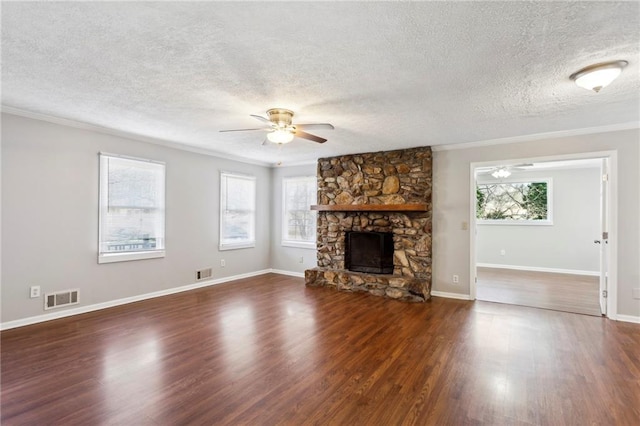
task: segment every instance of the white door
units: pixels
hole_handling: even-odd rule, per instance
[[[609,193],[608,188],[609,180],[608,159],[603,157],[601,168],[602,175],[600,197],[600,236],[593,242],[599,244],[600,252],[600,275],[599,286],[600,294],[599,298],[602,315],[607,315],[608,267],[608,205],[609,205],[608,198]]]

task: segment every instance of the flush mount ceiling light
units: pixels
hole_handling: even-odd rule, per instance
[[[497,179],[501,179],[509,177],[512,173],[510,171],[503,167],[492,172],[491,175],[492,176]]]
[[[271,142],[281,144],[285,144],[290,142],[294,139],[294,135],[291,131],[284,129],[277,129],[267,134],[267,139]]]
[[[620,75],[622,69],[628,65],[628,62],[623,60],[619,60],[617,61],[613,61],[591,65],[580,70],[570,76],[571,79],[579,86],[597,93],[603,88],[607,86]]]

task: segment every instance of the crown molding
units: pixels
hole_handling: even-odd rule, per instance
[[[287,167],[316,164],[318,159],[298,161],[291,163],[280,164],[253,160],[216,151],[192,146],[173,141],[154,138],[78,121],[25,110],[6,105],[1,105],[0,110],[4,113],[66,126],[134,140],[153,144],[184,151],[255,165],[272,168]],[[636,129],[640,129],[640,121],[635,121],[610,125],[549,132],[494,139],[452,144],[432,145],[432,151],[444,151],[466,149],[550,139]]]
[[[441,145],[436,145],[432,146],[432,151],[444,151],[465,149],[482,147],[509,144],[526,142],[539,140],[559,138],[584,135],[638,129],[640,128],[640,121],[635,122],[628,122],[602,126],[574,129],[559,131],[539,133],[510,137],[461,143]]]
[[[252,160],[215,151],[183,144],[173,141],[161,139],[153,138],[137,134],[96,125],[74,120],[62,118],[45,114],[28,111],[5,105],[1,105],[0,110],[4,113],[51,123],[64,126],[110,135],[153,144],[175,149],[229,160],[266,167],[275,167],[271,163]]]
[[[300,166],[313,165],[317,165],[317,159],[314,159],[310,160],[304,160],[288,163],[290,162],[283,161],[278,164],[275,164],[271,167],[278,168],[283,168]]]

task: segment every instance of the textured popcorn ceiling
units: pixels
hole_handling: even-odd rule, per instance
[[[321,2],[281,3],[160,2],[2,2],[2,104],[14,108],[79,121],[144,136],[186,144],[216,152],[271,163],[282,160],[287,164],[341,154],[429,145],[450,144],[639,121],[640,4],[636,2],[465,2],[385,3]],[[274,145],[262,146],[263,132],[220,134],[219,129],[261,127],[249,114],[262,114],[274,106],[295,110],[294,122],[331,122],[337,129],[312,132],[330,139],[323,146],[300,138],[281,148]],[[567,76],[588,64],[625,58],[630,64],[618,80],[597,95],[577,87]]]

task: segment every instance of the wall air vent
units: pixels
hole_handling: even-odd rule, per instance
[[[196,281],[201,281],[212,277],[212,268],[208,268],[196,271]]]
[[[47,310],[64,306],[79,304],[79,289],[71,289],[53,293],[49,293],[45,294],[45,302],[44,309]]]

